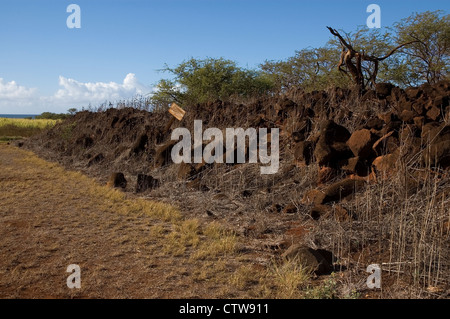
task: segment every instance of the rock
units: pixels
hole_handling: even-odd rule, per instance
[[[375,86],[375,90],[378,96],[382,98],[384,98],[390,95],[392,90],[395,86],[393,84],[389,83],[377,83]]]
[[[428,148],[424,150],[423,155],[423,162],[426,167],[440,167],[445,169],[450,167],[450,142],[446,141],[441,141],[443,142],[434,143]]]
[[[322,204],[339,201],[344,198],[354,194],[360,190],[365,185],[365,181],[350,179],[348,178],[341,181],[335,183],[331,185],[324,191],[325,197],[322,202]]]
[[[326,120],[321,122],[320,129],[320,135],[319,139],[323,139],[326,144],[330,145],[337,142],[345,143],[349,139],[351,135],[349,131],[344,127],[335,123],[334,121],[330,120]]]
[[[425,123],[425,118],[422,116],[417,116],[419,117],[414,117],[413,120],[414,124],[421,130],[422,130],[422,128]]]
[[[151,176],[143,174],[138,174],[136,186],[136,193],[144,192],[145,191],[149,189],[153,189],[159,187],[160,183],[161,182],[157,179],[156,179]]]
[[[145,134],[141,134],[136,140],[131,148],[131,150],[132,154],[130,154],[131,156],[134,152],[134,154],[138,154],[144,151],[148,142],[148,136]]]
[[[400,115],[399,118],[404,122],[412,122],[414,117],[416,116],[416,113],[414,111],[408,110],[403,110]]]
[[[340,168],[347,173],[354,173],[358,175],[359,176],[366,176],[370,173],[370,169],[366,162],[361,160],[359,157],[353,157],[342,162]]]
[[[315,273],[317,275],[322,275],[330,273],[333,269],[332,265],[335,258],[331,252],[325,250],[319,249],[316,250],[308,247],[301,244],[292,244],[282,255],[282,257],[287,260],[295,261],[301,264],[308,269],[311,273]]]
[[[427,111],[426,115],[428,119],[435,121],[438,119],[441,113],[440,109],[435,106],[433,106]]]
[[[318,140],[314,151],[314,155],[317,161],[320,166],[337,167],[339,162],[353,156],[352,152],[345,143],[351,136],[350,132],[344,127],[330,120],[321,122],[321,128]]]
[[[347,142],[347,144],[355,156],[361,159],[368,159],[374,156],[374,152],[372,148],[373,145],[377,139],[377,136],[370,131],[366,129],[362,129],[354,132],[351,136]]]
[[[303,162],[307,165],[311,164],[313,153],[313,146],[312,142],[308,141],[301,141],[295,145],[294,152],[294,157],[296,162]]]
[[[377,157],[372,163],[375,172],[378,177],[387,177],[391,176],[395,173],[398,159],[398,152],[391,154],[389,154]]]
[[[107,186],[115,188],[120,188],[125,189],[127,185],[127,181],[125,178],[124,174],[120,172],[116,172],[112,174],[111,175],[107,184]]]
[[[314,204],[318,205],[322,204],[323,201],[325,197],[325,193],[320,190],[316,189],[314,189],[307,191],[304,195],[302,201],[303,204]]]
[[[405,91],[405,92],[409,99],[416,99],[420,97],[423,93],[423,92],[424,91],[419,88],[407,88]]]
[[[157,146],[155,157],[155,168],[159,168],[171,163],[172,163],[171,156],[171,151],[173,147],[179,141],[169,140],[164,143],[158,147]]]

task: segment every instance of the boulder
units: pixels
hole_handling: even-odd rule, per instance
[[[303,204],[313,204],[318,205],[322,204],[322,203],[325,198],[325,193],[322,191],[317,189],[313,189],[308,191],[304,194],[302,201]]]
[[[108,183],[107,181],[107,186],[115,188],[120,188],[125,189],[127,185],[127,181],[125,178],[124,174],[120,172],[114,172],[116,173],[112,173],[110,177]]]
[[[166,165],[172,163],[171,156],[171,151],[173,147],[179,141],[169,140],[164,143],[156,148],[156,152],[154,162],[155,167],[158,168]]]
[[[354,156],[349,147],[344,143],[335,143],[330,145],[326,144],[324,140],[319,140],[316,146],[314,151],[314,155],[317,161],[320,166],[325,166],[334,168],[338,168],[340,162]]]
[[[417,115],[414,111],[410,110],[403,110],[399,116],[400,120],[402,120],[404,122],[412,122],[414,117]]]
[[[313,146],[312,142],[308,141],[302,141],[298,143],[297,143],[294,148],[294,157],[296,162],[304,162],[307,166],[311,163],[313,155]]]
[[[347,142],[347,144],[353,153],[355,157],[359,157],[361,159],[368,159],[374,156],[374,152],[372,147],[375,142],[379,138],[370,131],[366,129],[362,129],[354,132],[351,136]]]
[[[428,148],[424,150],[422,158],[425,166],[430,167],[440,167],[446,169],[450,167],[450,141],[441,141],[443,142],[434,143]]]
[[[352,156],[352,153],[345,143],[351,136],[350,132],[344,127],[335,123],[334,121],[326,120],[321,123],[321,127],[317,143],[314,151],[314,155],[317,161],[320,166],[337,167],[339,162]]]
[[[359,176],[367,176],[370,172],[370,168],[366,161],[361,160],[360,157],[353,157],[341,162],[340,167],[344,172],[352,174],[355,174]]]
[[[295,261],[299,263],[308,269],[311,273],[315,273],[317,275],[322,275],[331,273],[334,270],[332,265],[335,260],[335,258],[331,252],[325,250],[319,249],[316,250],[308,247],[301,244],[292,244],[282,255],[282,257],[287,260]]]
[[[372,163],[375,173],[378,177],[387,177],[392,176],[395,172],[399,156],[398,152],[396,152],[392,154],[389,154],[377,157]]]
[[[389,83],[377,83],[375,86],[375,90],[379,98],[384,98],[388,96],[391,95],[392,90],[395,86],[393,84]]]
[[[144,192],[145,191],[149,189],[153,189],[159,187],[160,183],[161,182],[157,179],[156,179],[151,176],[143,174],[138,174],[136,186],[136,193]]]
[[[439,120],[438,119],[441,114],[441,112],[439,108],[435,106],[433,106],[427,111],[426,116],[427,118],[433,121]]]

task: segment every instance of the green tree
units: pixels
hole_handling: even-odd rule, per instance
[[[276,89],[285,90],[293,86],[300,87],[308,91],[322,89],[330,86],[338,86],[347,83],[347,78],[340,74],[335,67],[337,63],[334,59],[335,53],[332,47],[328,46],[320,48],[310,48],[301,50],[296,52],[295,56],[291,57],[284,61],[265,61],[260,67],[267,75],[275,85]]]
[[[76,112],[77,114],[77,109],[75,108],[70,108],[69,110],[68,108],[68,113],[71,115],[75,115]]]
[[[220,58],[208,58],[201,60],[192,58],[173,68],[166,66],[162,71],[172,73],[173,79],[163,79],[156,85],[155,92],[151,98],[152,104],[156,107],[166,107],[173,102],[176,102],[186,106],[192,104],[218,100],[226,100],[233,96],[246,97],[265,93],[271,90],[273,86],[270,79],[261,72],[254,70],[250,70],[238,67],[236,62]]]
[[[411,84],[416,85],[422,82],[434,83],[444,78],[449,75],[450,55],[450,14],[445,15],[443,11],[438,10],[433,12],[428,11],[421,13],[416,13],[407,18],[403,19],[399,22],[394,24],[397,41],[401,42],[416,41],[416,42],[402,49],[404,56],[401,62],[404,64],[403,71],[405,79],[403,81],[406,85]]]

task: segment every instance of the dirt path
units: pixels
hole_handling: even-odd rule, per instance
[[[68,172],[57,165],[37,158],[33,153],[10,146],[0,144],[0,298],[167,298],[242,297],[242,292],[223,286],[224,281],[230,283],[236,269],[236,263],[230,258],[221,257],[216,251],[226,251],[224,242],[211,242],[205,246],[197,243],[203,239],[194,221],[188,224],[182,222],[178,213],[174,208],[160,204],[143,203],[140,199],[127,198],[119,192],[97,184],[92,180],[76,172]],[[81,266],[81,289],[69,289],[65,283],[69,274],[65,271],[71,263]],[[218,244],[214,253],[201,251],[212,244]]]

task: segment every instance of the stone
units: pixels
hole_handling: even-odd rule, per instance
[[[344,172],[349,173],[353,173],[359,176],[366,176],[370,173],[370,169],[367,164],[366,162],[361,160],[360,157],[353,157],[342,162],[340,167]]]
[[[331,273],[334,270],[332,265],[335,259],[335,258],[331,252],[325,250],[319,249],[316,250],[308,247],[301,244],[292,244],[282,255],[282,257],[287,260],[295,261],[299,263],[308,269],[311,273],[315,273],[318,276]]]
[[[375,172],[378,177],[387,177],[392,176],[395,172],[397,164],[398,158],[398,154],[396,153],[392,153],[394,154],[388,154],[381,156],[377,157],[372,163]]]
[[[294,148],[294,155],[295,161],[300,162],[304,162],[307,166],[311,163],[313,155],[314,149],[313,151],[313,146],[312,142],[308,141],[302,141],[298,143],[297,143]]]
[[[362,159],[367,159],[373,157],[374,153],[372,147],[375,142],[378,138],[372,132],[366,129],[362,129],[354,132],[351,136],[347,142],[347,144],[353,153],[355,157],[359,157]]]
[[[172,163],[171,156],[171,151],[173,147],[179,141],[169,140],[164,143],[158,147],[157,147],[154,161],[155,168],[159,168],[169,164]]]
[[[127,185],[127,181],[125,178],[124,174],[120,172],[114,172],[116,173],[112,173],[107,184],[107,186],[114,188],[120,188],[125,189]]]
[[[159,187],[160,183],[161,182],[157,179],[156,179],[149,175],[142,174],[138,174],[136,186],[136,190],[135,188],[136,193],[140,193],[145,191],[149,189],[153,189]]]
[[[382,98],[384,98],[390,95],[391,95],[392,90],[395,86],[393,84],[389,83],[377,83],[375,86],[375,90],[378,96]]]
[[[440,167],[446,169],[450,167],[450,142],[446,141],[441,141],[443,142],[434,143],[428,148],[424,150],[423,155],[423,162],[426,167]]]
[[[314,204],[318,205],[322,204],[323,201],[325,197],[325,193],[322,191],[317,189],[313,189],[308,191],[304,194],[302,201],[303,204]]]
[[[403,110],[400,115],[399,118],[404,122],[412,122],[414,117],[416,116],[416,113],[414,111],[410,110]]]
[[[435,121],[438,119],[441,113],[440,109],[435,106],[433,106],[427,111],[426,115],[428,119]]]

